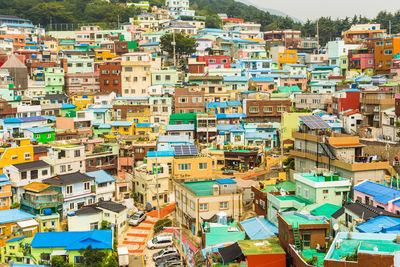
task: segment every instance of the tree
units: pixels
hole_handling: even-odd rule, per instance
[[[96,267],[101,266],[105,259],[106,255],[104,252],[97,249],[91,249],[93,248],[89,245],[85,250],[80,250],[80,254],[84,257],[84,264],[85,266]]]
[[[108,221],[103,220],[101,223],[100,229],[103,230],[111,229],[110,224]]]
[[[207,16],[205,22],[205,27],[208,28],[213,28],[220,29],[222,25],[222,21],[221,20],[218,16],[214,15],[212,16]]]
[[[196,52],[196,49],[198,45],[196,42],[196,39],[188,36],[186,36],[180,33],[175,33],[175,44],[176,42],[175,48],[176,58],[178,62],[182,56],[189,55],[190,55]],[[166,34],[161,37],[160,44],[161,50],[168,53],[169,57],[173,58],[174,49],[172,44],[173,42],[173,34]]]
[[[73,265],[65,261],[65,259],[61,256],[53,256],[51,259],[51,264],[52,262],[51,266],[56,267],[69,267]]]

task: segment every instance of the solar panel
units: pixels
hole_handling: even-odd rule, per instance
[[[311,129],[324,129],[331,128],[330,125],[320,118],[320,117],[316,115],[312,115],[310,116],[299,116],[300,120],[305,124]]]
[[[178,156],[191,156],[198,155],[199,153],[197,147],[194,145],[176,145],[175,147],[174,145],[175,155]]]

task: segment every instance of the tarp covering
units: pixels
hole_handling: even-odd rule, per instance
[[[226,264],[235,260],[236,259],[243,257],[244,257],[244,255],[240,247],[237,242],[229,246],[221,248],[218,248],[218,252],[222,258],[223,264]]]

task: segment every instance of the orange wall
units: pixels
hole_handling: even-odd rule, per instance
[[[5,185],[4,184],[3,189],[0,193],[0,210],[8,210],[10,207],[10,199],[12,195],[11,186],[11,184],[7,185]]]
[[[278,267],[285,267],[286,265],[286,255],[284,254],[269,254],[267,255],[250,255],[246,256],[247,258],[247,266],[250,267]]]
[[[56,129],[74,129],[74,118],[66,117],[57,117],[56,120]]]

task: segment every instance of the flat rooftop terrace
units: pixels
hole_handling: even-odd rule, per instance
[[[283,212],[285,213],[281,213],[281,217],[290,225],[298,225],[317,224],[328,224],[325,220],[326,218],[322,216],[309,216],[305,215],[295,212]]]

